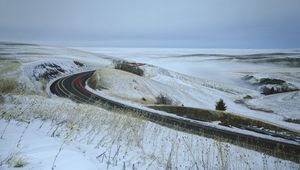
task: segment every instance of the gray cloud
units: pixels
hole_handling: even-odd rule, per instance
[[[29,41],[45,41],[58,42],[77,42],[116,46],[140,46],[195,47],[236,48],[287,48],[300,47],[300,24],[299,20],[300,16],[300,0],[294,0],[218,0],[153,0],[149,1],[141,0],[65,0],[28,0],[24,1],[16,0],[0,0],[0,40]]]

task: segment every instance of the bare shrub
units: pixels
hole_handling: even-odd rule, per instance
[[[142,70],[142,69],[138,67],[137,63],[130,63],[126,61],[116,60],[118,61],[114,61],[115,69],[117,69],[132,73],[137,75],[142,76],[144,75],[144,70]]]
[[[156,103],[154,104],[158,104],[171,105],[173,104],[173,100],[169,97],[167,95],[161,94],[154,99],[156,99]]]
[[[0,93],[11,93],[15,91],[16,90],[18,85],[17,86],[17,82],[11,79],[0,79]]]
[[[16,161],[14,167],[16,168],[20,168],[25,166],[27,163],[28,162],[23,161],[25,160],[19,159],[17,160]]]
[[[75,64],[80,67],[84,66],[84,64],[80,62],[75,60],[74,62],[73,60],[74,64]]]
[[[3,164],[7,164],[11,167],[17,168],[21,168],[27,165],[28,164],[27,159],[22,156],[21,156],[19,152],[14,152],[16,153],[13,153],[6,158],[6,159],[1,162],[0,167],[2,163]]]

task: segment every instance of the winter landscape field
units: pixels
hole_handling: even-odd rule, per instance
[[[0,0],[0,170],[195,170],[300,170],[300,0],[183,0],[108,0],[53,0],[49,1],[35,0]]]
[[[0,121],[0,169],[175,169],[300,169],[300,163],[300,111],[300,51],[296,49],[290,50],[248,50],[161,48],[106,48],[84,47],[59,47],[31,44],[1,42],[0,47],[0,88],[1,92]],[[227,107],[226,112],[214,111],[216,102],[222,98]],[[82,85],[79,74],[92,71],[87,80]],[[211,130],[194,130],[198,126]],[[232,141],[228,135],[233,135],[237,140]],[[93,94],[87,98],[84,93]],[[272,148],[274,143],[278,147]]]

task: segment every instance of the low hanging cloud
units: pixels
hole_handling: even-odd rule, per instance
[[[232,48],[292,48],[300,46],[300,24],[299,20],[300,16],[300,1],[296,0],[253,0],[249,1],[231,0],[188,0],[184,1],[180,0],[153,0],[149,1],[143,0],[128,0],[124,1],[118,0],[89,0],[85,1],[77,0],[28,0],[24,1],[16,0],[0,0],[0,41],[38,41],[61,42],[75,43],[76,42],[116,46],[126,46],[199,47]]]

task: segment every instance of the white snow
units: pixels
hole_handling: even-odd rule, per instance
[[[117,97],[114,97],[105,93],[102,91],[93,89],[87,84],[85,88],[89,91],[99,96],[103,97],[112,101],[117,101],[118,103],[133,107],[142,110],[151,112],[159,115],[163,115],[189,121],[195,123],[202,125],[207,126],[213,127],[217,129],[221,129],[238,133],[242,134],[246,134],[258,137],[270,139],[276,141],[286,142],[287,143],[298,144],[298,142],[294,141],[286,140],[282,138],[273,137],[268,135],[260,134],[250,131],[237,128],[233,127],[228,127],[220,125],[217,122],[219,121],[213,122],[207,122],[194,120],[184,117],[179,116],[166,112],[153,109],[144,106],[144,105],[125,99],[121,99]],[[282,127],[288,129],[292,131],[296,131],[297,133],[297,130],[283,126],[279,124],[274,124],[278,127]],[[264,121],[273,124],[272,122]],[[236,115],[233,113],[229,113],[234,115]]]
[[[166,169],[168,166],[176,169],[213,169],[217,168],[234,169],[243,169],[247,168],[256,169],[264,168],[269,169],[298,169],[299,165],[289,161],[282,160],[257,152],[219,141],[185,133],[170,129],[150,122],[144,121],[138,118],[132,118],[125,115],[102,110],[96,107],[81,104],[79,105],[67,100],[56,98],[46,99],[42,97],[33,96],[29,99],[22,96],[12,96],[5,99],[10,101],[1,111],[11,110],[11,115],[19,114],[19,110],[25,110],[32,103],[36,103],[31,110],[24,111],[18,121],[9,119],[5,120],[0,120],[0,126],[2,138],[0,140],[0,149],[1,153],[0,157],[2,169],[14,169],[15,161],[6,161],[11,157],[18,159],[22,158],[26,164],[23,169],[62,169],[120,169],[124,168],[129,169],[133,167],[137,169]],[[56,110],[52,116],[48,110]],[[31,119],[35,117],[42,117],[38,119]],[[78,113],[73,113],[75,108]]]
[[[213,49],[163,49],[141,48],[99,48],[77,47],[79,48],[114,56],[143,63],[152,64],[162,68],[152,67],[145,67],[146,77],[159,82],[175,89],[179,89],[188,93],[184,97],[180,97],[179,101],[187,106],[206,108],[213,109],[215,103],[219,98],[223,98],[228,106],[228,111],[254,118],[258,118],[262,120],[270,120],[270,122],[281,122],[287,118],[298,119],[300,115],[297,111],[299,107],[296,103],[300,103],[299,98],[294,98],[293,101],[287,104],[275,100],[280,96],[284,97],[290,93],[274,95],[266,97],[260,94],[259,89],[243,80],[242,77],[246,75],[253,75],[257,77],[268,78],[274,78],[281,79],[293,84],[300,89],[300,68],[280,64],[251,62],[258,60],[257,57],[264,57],[272,59],[272,57],[283,58],[299,58],[300,56],[297,49],[288,49],[284,50],[280,49],[259,50]],[[243,105],[234,103],[235,100],[242,99],[245,95],[249,95],[253,97],[253,101],[249,100],[245,101],[250,105],[261,110],[270,110],[274,112],[273,114],[262,112],[264,111],[252,110]],[[247,62],[243,62],[243,60],[235,57],[244,54],[256,54],[258,53],[265,54],[265,56],[247,56]],[[268,56],[269,53],[282,53],[284,52],[294,54],[293,56]],[[298,131],[300,130],[298,125],[290,125],[295,126]],[[273,106],[269,105],[271,97]],[[220,55],[222,56],[214,56],[214,54]],[[282,125],[287,123],[278,123]],[[193,101],[197,100],[197,104]]]
[[[294,97],[295,101],[289,103],[289,107],[294,106],[294,112],[287,114],[283,114],[291,110],[284,103],[273,103],[275,107],[278,104],[282,104],[284,107],[280,110],[269,107],[259,99],[266,97],[253,90],[229,85],[220,84],[213,81],[209,81],[195,77],[192,77],[182,74],[151,66],[143,66],[146,78],[122,71],[111,69],[100,69],[94,75],[98,81],[100,87],[104,87],[104,89],[98,89],[107,96],[115,97],[115,100],[128,100],[140,104],[140,103],[148,105],[155,104],[156,100],[155,98],[160,94],[164,94],[173,100],[178,105],[184,104],[184,106],[195,107],[210,109],[214,109],[216,101],[220,98],[224,99],[228,107],[228,111],[253,119],[256,119],[262,121],[295,131],[300,132],[300,125],[296,124],[291,124],[282,120],[291,115],[294,118],[300,114],[295,113],[299,107],[296,103],[299,101]],[[238,104],[233,101],[237,100],[247,95],[258,96],[256,99],[246,101],[247,104],[259,108],[271,109],[274,111],[281,111],[280,114],[273,114],[255,110],[251,110],[244,105]],[[261,104],[256,104],[257,99]],[[142,98],[147,99],[143,102]]]
[[[193,56],[180,58],[175,57],[187,54],[209,53],[230,54],[250,54],[260,52],[253,50],[239,50],[235,51],[225,50],[171,49],[100,49],[105,55],[57,47],[35,46],[9,46],[1,45],[1,52],[10,54],[3,57],[19,62],[20,66],[2,74],[3,78],[12,76],[17,77],[19,83],[25,86],[24,94],[12,93],[0,95],[0,116],[0,169],[13,169],[18,161],[25,164],[21,169],[86,169],[219,169],[300,169],[300,164],[284,160],[217,140],[182,132],[137,118],[132,117],[121,111],[108,111],[95,106],[75,103],[69,100],[53,96],[49,97],[44,94],[41,82],[36,81],[33,76],[33,71],[44,71],[42,70],[34,70],[35,66],[45,62],[54,63],[68,71],[64,74],[69,74],[81,71],[111,67],[114,57],[124,58],[164,67],[144,66],[145,78],[139,78],[118,72],[106,72],[105,82],[109,89],[101,91],[102,94],[117,100],[125,101],[134,105],[141,105],[134,100],[128,101],[133,98],[138,99],[145,95],[142,91],[147,91],[149,100],[153,98],[162,91],[187,106],[199,107],[213,109],[216,100],[223,98],[228,106],[229,111],[249,117],[258,119],[292,129],[296,132],[300,130],[299,125],[283,122],[283,118],[299,118],[298,107],[299,93],[297,92],[267,96],[260,95],[258,91],[238,79],[246,74],[271,75],[276,76],[280,74],[283,79],[292,83],[299,87],[299,68],[289,68],[270,65],[259,65],[251,63],[241,63],[237,61],[216,60],[224,57],[205,56],[201,58]],[[272,109],[274,114],[255,111],[251,110],[244,106],[234,103],[234,99],[240,99],[246,95],[251,95],[255,99],[247,100],[248,104]],[[74,65],[74,60],[84,63],[85,67],[80,68]],[[113,75],[124,82],[123,86],[117,79],[113,79],[108,75]],[[215,74],[216,70],[223,73]],[[133,78],[136,82],[131,85]],[[141,89],[136,90],[134,86]]]

